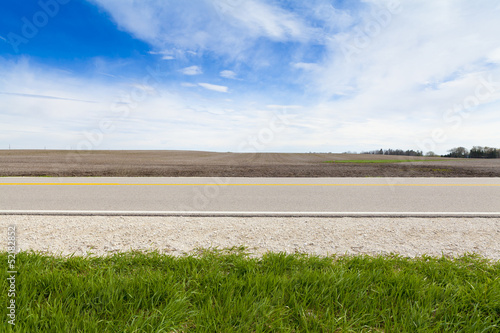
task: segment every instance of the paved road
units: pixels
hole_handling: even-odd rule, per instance
[[[311,215],[402,215],[406,216],[421,215],[491,215],[500,216],[500,178],[149,178],[91,178],[1,177],[0,182],[0,214],[7,214],[29,212],[36,214],[60,213],[77,214],[122,214],[126,212],[133,214],[176,214],[185,215],[201,213],[209,215],[300,215],[304,213]]]

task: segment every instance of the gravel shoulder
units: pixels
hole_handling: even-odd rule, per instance
[[[211,218],[203,217],[61,216],[7,216],[0,216],[0,227],[6,232],[8,225],[16,225],[18,251],[32,250],[55,255],[106,255],[131,250],[149,251],[154,250],[173,255],[185,255],[202,248],[229,248],[235,246],[245,246],[252,256],[259,256],[269,251],[293,253],[298,252],[319,255],[345,254],[349,255],[362,254],[374,255],[394,253],[411,257],[424,255],[437,256],[458,256],[468,253],[475,253],[489,259],[500,260],[500,218],[266,218],[260,217],[246,218],[224,217]],[[1,238],[2,249],[7,248],[6,236]]]

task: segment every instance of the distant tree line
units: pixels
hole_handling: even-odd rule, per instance
[[[448,154],[441,156],[443,157],[466,158],[500,158],[500,149],[496,148],[478,146],[474,146],[473,148],[469,150],[464,147],[458,147],[448,150]]]
[[[416,151],[412,150],[392,149],[379,149],[381,150],[376,150],[364,152],[361,152],[361,154],[365,154],[384,155],[394,155],[413,156],[423,156],[423,152],[418,150]]]

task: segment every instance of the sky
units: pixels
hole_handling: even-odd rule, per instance
[[[500,0],[350,0],[87,0],[3,0],[0,6],[0,149],[141,149],[249,152],[358,152],[384,148],[432,151],[441,154],[456,146],[500,146]]]

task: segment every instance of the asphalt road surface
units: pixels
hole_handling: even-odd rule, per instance
[[[399,215],[406,216],[434,215],[439,216],[500,216],[500,178],[158,178],[146,177],[142,178],[96,177],[68,178],[34,177],[1,177],[0,182],[0,214],[31,214],[136,215],[267,215],[370,216]]]

